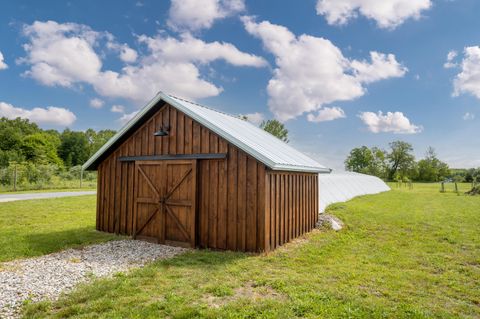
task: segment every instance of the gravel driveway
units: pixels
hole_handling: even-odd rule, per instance
[[[44,299],[56,299],[63,292],[69,291],[77,284],[91,279],[92,275],[98,277],[105,277],[121,271],[125,271],[142,266],[146,263],[154,260],[170,258],[187,250],[183,248],[154,244],[137,240],[121,240],[88,246],[82,249],[71,249],[39,257],[0,263],[0,318],[17,318],[19,309],[23,301],[30,299],[36,301]]]

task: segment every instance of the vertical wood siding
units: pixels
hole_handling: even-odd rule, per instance
[[[318,174],[286,172],[279,172],[267,171],[265,182],[265,215],[263,220],[265,232],[264,238],[265,242],[264,247],[266,251],[272,250],[301,235],[312,230],[318,220]]]
[[[117,149],[101,162],[98,168],[98,181],[97,230],[127,235],[132,235],[134,230],[134,218],[133,214],[135,185],[134,180],[135,162],[119,162],[118,157],[124,156],[159,155],[203,153],[228,153],[227,160],[198,160],[197,207],[197,219],[196,242],[199,247],[247,251],[264,251],[268,249],[265,237],[271,233],[264,230],[268,223],[265,216],[266,196],[266,169],[264,165],[169,105],[165,105],[122,143]],[[154,138],[153,133],[163,125],[169,125],[171,129],[168,137]]]

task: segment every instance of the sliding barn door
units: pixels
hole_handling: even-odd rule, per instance
[[[196,160],[170,160],[168,161],[136,161],[135,166],[135,199],[134,238],[140,238],[149,239],[164,244],[175,245],[187,247],[195,247],[196,179]]]

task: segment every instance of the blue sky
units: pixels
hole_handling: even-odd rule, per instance
[[[159,90],[185,97],[230,113],[247,114],[253,122],[273,118],[281,119],[290,131],[291,143],[325,165],[340,169],[350,149],[362,145],[388,147],[388,142],[399,139],[411,142],[418,158],[422,157],[428,146],[433,146],[441,158],[454,167],[480,167],[480,32],[480,2],[473,0],[384,0],[381,7],[376,0],[245,1],[241,0],[125,1],[86,1],[11,1],[3,3],[0,13],[0,116],[30,118],[42,127],[62,130],[66,127],[77,130],[110,128],[118,129]]]

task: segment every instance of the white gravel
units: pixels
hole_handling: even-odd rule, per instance
[[[170,258],[187,250],[183,248],[154,244],[137,240],[121,240],[88,246],[82,249],[71,249],[39,257],[12,261],[0,264],[0,318],[17,318],[19,309],[25,300],[39,301],[45,299],[57,299],[61,293],[70,291],[76,284],[90,280],[94,277],[103,277],[143,266],[147,263],[156,260]]]

